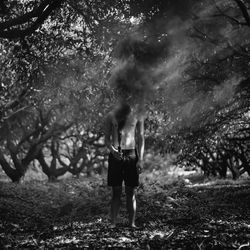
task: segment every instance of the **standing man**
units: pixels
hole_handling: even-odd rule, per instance
[[[116,227],[117,217],[121,203],[122,186],[123,180],[125,184],[126,203],[129,219],[129,227],[136,227],[135,223],[136,205],[135,190],[139,183],[139,175],[141,171],[144,151],[144,119],[142,114],[138,110],[138,105],[130,105],[126,102],[121,102],[115,109],[108,114],[105,125],[105,143],[110,153],[108,163],[108,186],[112,186],[111,215],[111,221],[112,227]]]

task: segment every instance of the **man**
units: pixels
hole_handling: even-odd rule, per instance
[[[129,219],[129,227],[136,227],[135,223],[136,205],[135,190],[139,183],[139,176],[142,164],[144,151],[144,122],[143,115],[138,110],[138,105],[130,105],[125,102],[121,102],[115,109],[108,114],[105,125],[105,143],[108,148],[110,153],[108,163],[109,163],[108,170],[108,186],[112,186],[111,215],[111,223],[112,227],[116,227],[117,217],[121,203],[122,186],[123,180],[125,183],[126,203]],[[136,142],[136,137],[138,137],[138,142]]]

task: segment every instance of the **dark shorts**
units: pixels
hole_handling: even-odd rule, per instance
[[[115,158],[111,153],[109,155],[108,164],[108,186],[122,186],[123,181],[124,181],[126,186],[129,186],[134,187],[139,185],[139,176],[136,169],[136,164],[138,161],[138,157],[136,151],[137,150],[123,150],[123,159],[120,160]]]

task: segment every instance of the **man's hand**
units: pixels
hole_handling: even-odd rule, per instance
[[[111,147],[111,152],[115,159],[116,157],[117,160],[121,160],[122,158],[121,154],[120,153],[117,149],[112,146]]]
[[[136,165],[136,170],[138,175],[142,173],[143,163],[141,160],[139,160]]]

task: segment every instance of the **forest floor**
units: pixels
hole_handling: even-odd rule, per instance
[[[167,176],[163,177],[160,173],[150,178],[144,177],[137,193],[137,203],[138,207],[137,220],[138,229],[131,229],[127,227],[125,203],[125,196],[122,197],[123,203],[120,213],[118,227],[111,230],[109,223],[110,190],[106,185],[105,179],[99,178],[91,178],[69,179],[53,183],[35,181],[18,184],[0,182],[0,249],[149,249],[250,249],[250,180],[246,179],[234,182],[230,180],[199,181],[195,176],[188,177],[184,180],[180,178],[171,179]]]

